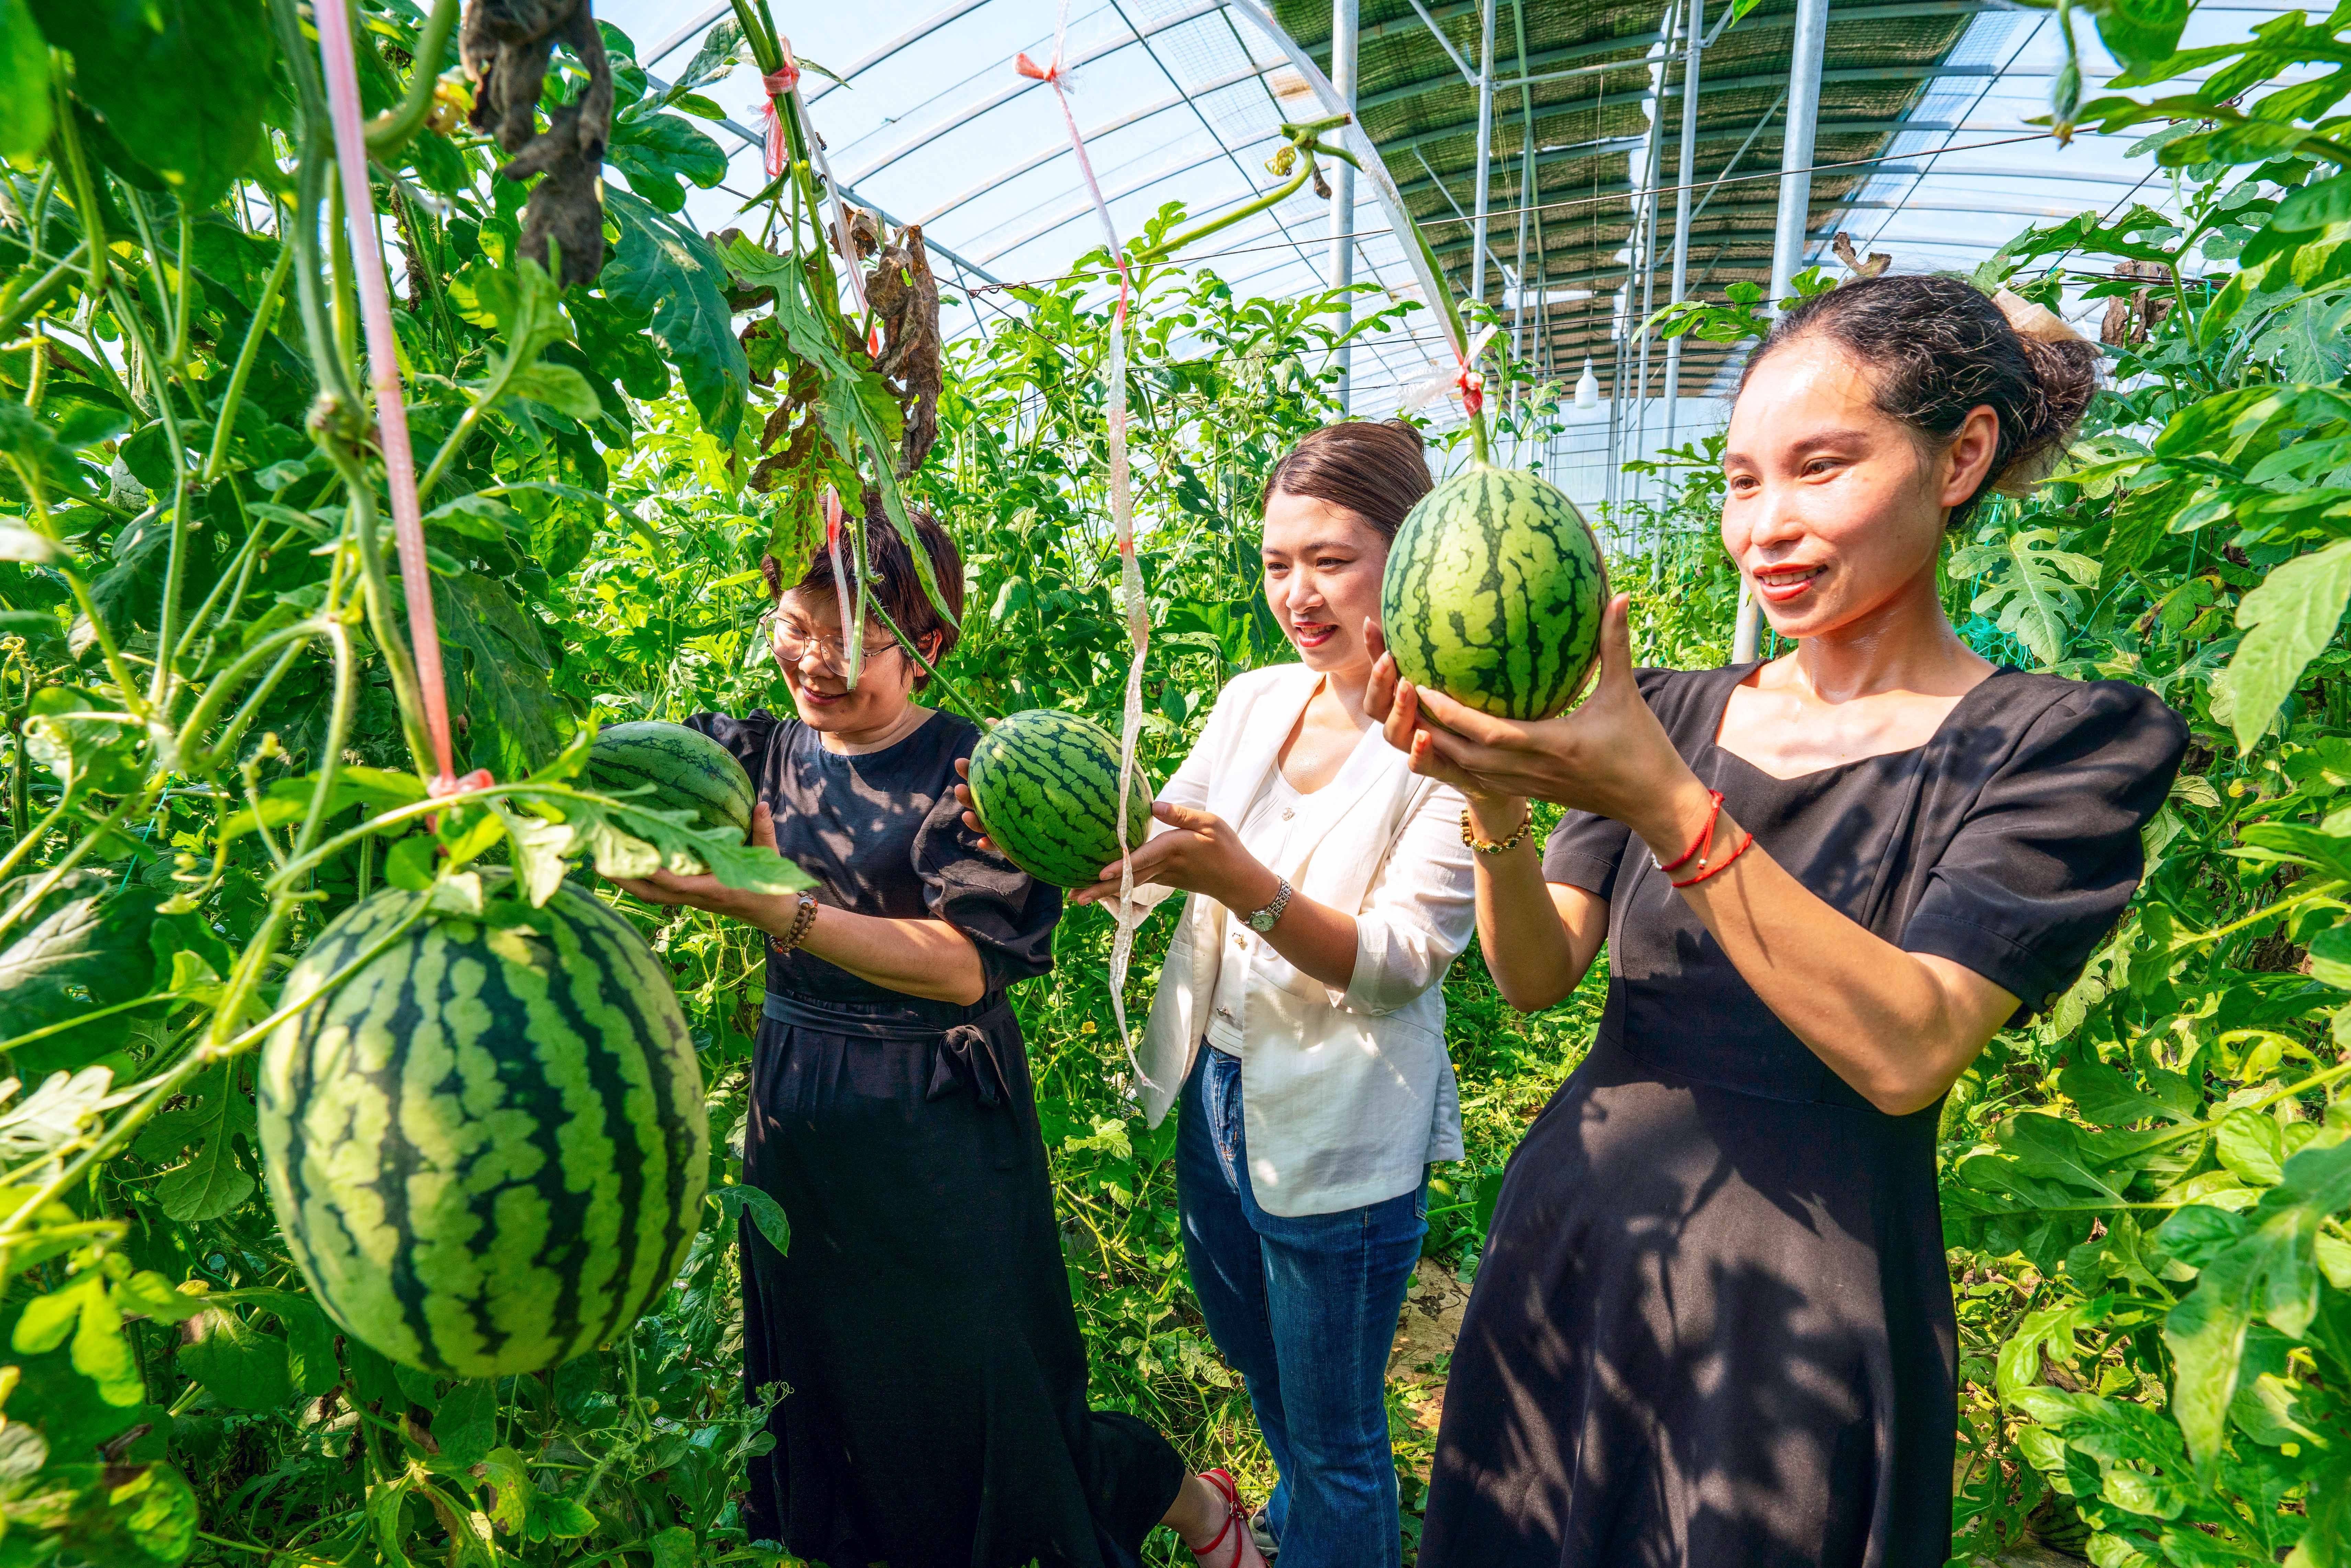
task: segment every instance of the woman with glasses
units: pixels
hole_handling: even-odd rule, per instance
[[[695,904],[767,932],[767,987],[744,1139],[744,1182],[776,1197],[791,1227],[789,1250],[778,1251],[747,1221],[741,1230],[747,1389],[786,1389],[768,1418],[775,1448],[750,1462],[747,1531],[831,1568],[1134,1568],[1147,1532],[1166,1521],[1215,1568],[1262,1568],[1228,1488],[1192,1475],[1164,1437],[1134,1417],[1088,1407],[1086,1359],[1067,1284],[1025,1050],[1006,988],[1049,969],[1060,896],[986,849],[964,823],[953,787],[979,732],[972,723],[914,701],[956,634],[924,592],[910,549],[885,518],[870,522],[869,591],[922,657],[918,661],[872,622],[851,685],[833,560],[819,549],[792,583],[771,556],[761,563],[774,604],[766,623],[796,716],[703,715],[689,722],[731,747],[758,786],[752,835],[808,872],[817,886],[798,895],[757,895],[671,873],[622,884],[650,902]],[[916,527],[944,601],[960,615],[964,569],[945,531],[918,515]]]

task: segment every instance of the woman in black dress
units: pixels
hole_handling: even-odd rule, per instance
[[[1996,669],[1959,642],[1936,595],[1937,549],[1992,484],[2029,482],[2064,442],[2090,393],[2096,350],[2071,336],[2022,337],[1993,302],[1957,279],[1889,277],[1848,284],[1789,313],[1750,361],[1728,433],[1723,539],[1792,653],[1770,663],[1698,672],[1631,669],[1623,598],[1608,606],[1600,683],[1577,711],[1542,724],[1510,725],[1404,686],[1390,711],[1389,737],[1468,795],[1478,838],[1498,841],[1521,825],[1530,796],[1571,807],[1539,862],[1531,846],[1479,856],[1480,945],[1505,996],[1529,1009],[1562,998],[1608,941],[1610,990],[1592,1052],[1533,1124],[1509,1166],[1453,1361],[1426,1516],[1422,1568],[1935,1568],[1948,1557],[1955,1434],[1955,1323],[1935,1189],[1938,1105],[1991,1035],[2064,988],[2119,915],[2143,871],[2138,831],[2162,801],[2184,749],[2184,726],[2146,689]]]
[[[791,1226],[789,1251],[778,1252],[747,1219],[741,1228],[747,1390],[786,1385],[768,1421],[776,1447],[752,1462],[745,1513],[748,1534],[832,1568],[1134,1568],[1149,1531],[1168,1522],[1211,1568],[1263,1568],[1228,1477],[1192,1477],[1166,1439],[1134,1417],[1088,1407],[1086,1358],[1068,1287],[1025,1050],[1006,988],[1049,969],[1060,895],[980,847],[952,789],[979,733],[969,721],[913,702],[927,677],[895,643],[870,633],[858,685],[848,687],[832,559],[820,549],[793,586],[767,558],[772,644],[799,716],[703,715],[690,722],[733,749],[758,788],[752,834],[815,878],[813,894],[767,897],[669,873],[622,885],[655,903],[695,904],[767,931],[767,993],[754,1059],[743,1180],[777,1198]],[[954,630],[928,603],[905,543],[878,517],[869,530],[872,593],[934,663],[953,644]],[[960,612],[963,565],[946,534],[925,517],[917,524],[944,599]]]

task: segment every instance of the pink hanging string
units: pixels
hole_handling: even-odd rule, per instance
[[[1132,652],[1124,689],[1117,814],[1118,842],[1127,843],[1131,789],[1142,716],[1141,685],[1148,648],[1149,617],[1134,546],[1127,428],[1126,325],[1132,282],[1127,256],[1103,196],[1071,107],[1064,54],[1068,5],[1062,1],[1051,64],[1040,68],[1024,52],[1017,56],[1014,68],[1020,76],[1050,85],[1061,111],[1072,150],[1120,279],[1105,366],[1110,495]],[[1140,1085],[1156,1087],[1140,1067],[1128,1026],[1123,994],[1134,932],[1157,899],[1137,899],[1131,854],[1123,854],[1109,986],[1113,1010],[1131,1071]]]
[[[428,788],[436,796],[491,783],[487,769],[455,778],[450,723],[409,429],[406,421],[388,288],[368,173],[364,125],[346,0],[314,0],[320,53],[368,354],[414,659],[437,773]]]
[[[766,173],[770,181],[781,177],[787,165],[789,143],[775,100],[796,93],[800,73],[788,39],[778,38],[783,61],[777,71],[762,75],[762,86],[766,93],[764,155]]]

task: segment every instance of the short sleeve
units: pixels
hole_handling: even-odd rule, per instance
[[[1576,887],[1613,902],[1614,888],[1632,836],[1626,824],[1587,812],[1567,810],[1546,840],[1542,868],[1546,883]],[[1679,732],[1694,712],[1705,705],[1692,701],[1706,695],[1705,684],[1684,672],[1646,667],[1634,671],[1637,688],[1686,758],[1693,752]]]
[[[733,754],[757,785],[763,777],[768,748],[779,721],[769,712],[761,708],[742,718],[716,713],[695,714],[684,720],[685,727],[718,741]]]
[[[1541,865],[1546,883],[1573,886],[1611,900],[1620,864],[1630,842],[1630,830],[1623,823],[1587,812],[1566,810],[1547,839]]]
[[[1938,956],[1959,963],[2020,998],[2028,1015],[2071,985],[2124,912],[2145,871],[2140,831],[2162,805],[2184,755],[2188,731],[2179,716],[2145,688],[2118,681],[2086,684],[2041,714],[1983,788],[1929,873],[1898,945],[1907,951]]]
[[[944,789],[916,833],[914,850],[914,868],[922,879],[925,902],[932,915],[956,928],[973,943],[980,957],[987,991],[998,994],[1014,982],[1044,974],[1052,967],[1052,934],[1062,910],[1061,891],[1029,876],[1002,857],[981,850],[977,836],[962,821],[962,806],[950,789]]]

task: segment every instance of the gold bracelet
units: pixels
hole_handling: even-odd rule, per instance
[[[1528,835],[1531,826],[1531,809],[1530,804],[1527,814],[1518,828],[1504,839],[1495,841],[1479,841],[1473,831],[1471,811],[1465,806],[1460,818],[1462,842],[1479,854],[1499,855],[1513,848]]]
[[[804,940],[816,917],[818,903],[812,893],[804,890],[799,894],[799,904],[795,918],[787,935],[780,938],[771,938],[770,946],[778,956],[787,956],[798,948]]]

